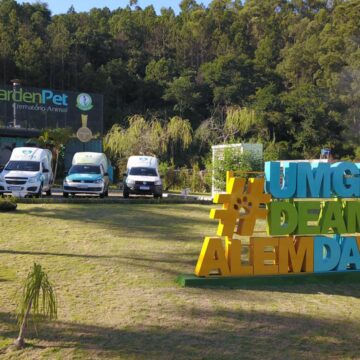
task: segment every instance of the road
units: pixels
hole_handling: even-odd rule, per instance
[[[188,199],[194,199],[210,201],[211,200],[211,196],[203,195],[190,195],[186,196],[186,197],[180,194],[168,193],[164,193],[163,196],[165,198],[174,197]],[[120,190],[109,190],[109,198],[122,198],[122,191]],[[59,198],[63,196],[63,193],[61,188],[53,188],[52,191],[52,198]],[[76,194],[76,197],[89,197],[94,198],[99,197],[98,195],[84,194]],[[147,195],[131,195],[132,197],[141,198],[153,198],[153,196]],[[44,193],[42,197],[46,197]]]

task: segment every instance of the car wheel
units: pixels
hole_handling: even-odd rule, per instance
[[[43,188],[42,183],[39,188],[39,190],[37,194],[34,196],[37,198],[41,198],[42,196],[42,190]]]
[[[52,191],[50,187],[49,190],[46,191],[46,196],[51,196],[52,195]]]
[[[129,198],[130,192],[129,193],[129,189],[124,183],[123,192],[123,198]]]
[[[63,192],[63,196],[64,198],[68,198],[69,197],[69,193],[65,192]]]

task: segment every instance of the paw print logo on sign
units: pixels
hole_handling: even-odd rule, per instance
[[[216,235],[232,237],[234,232],[239,235],[248,236],[252,236],[256,223],[256,219],[265,219],[267,215],[267,210],[264,205],[271,201],[271,195],[264,193],[264,178],[250,178],[247,184],[245,178],[237,178],[228,175],[226,186],[226,194],[217,194],[214,199],[214,203],[223,205],[222,209],[211,209],[210,218],[215,219],[219,219],[219,225]]]

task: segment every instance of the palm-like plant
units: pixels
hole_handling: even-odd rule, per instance
[[[31,139],[30,142],[36,142],[40,147],[49,149],[52,151],[54,160],[55,160],[55,165],[53,170],[54,174],[53,179],[53,184],[56,179],[59,160],[59,156],[62,148],[71,139],[72,135],[72,130],[68,128],[57,128],[53,129],[44,130],[41,135],[37,138]]]
[[[72,132],[71,129],[67,128],[57,128],[49,131],[49,138],[51,139],[51,143],[53,147],[53,153],[55,153],[55,166],[54,173],[53,182],[55,182],[57,174],[58,164],[59,160],[59,156],[62,148],[68,142],[72,136]]]
[[[55,293],[50,282],[49,282],[47,274],[43,271],[41,265],[34,263],[33,267],[26,279],[23,286],[18,315],[18,323],[20,327],[19,335],[14,344],[15,347],[22,348],[25,346],[25,335],[28,322],[31,313],[35,325],[38,320],[40,315],[45,316],[51,320],[57,318],[57,303]]]

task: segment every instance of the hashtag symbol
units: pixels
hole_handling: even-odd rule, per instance
[[[243,178],[237,178],[228,176],[226,186],[226,194],[216,194],[214,198],[214,203],[223,205],[222,209],[212,209],[210,213],[210,218],[219,220],[217,235],[232,237],[234,232],[240,235],[249,236],[253,234],[257,219],[265,219],[267,215],[267,209],[261,205],[270,202],[271,198],[271,194],[264,194],[264,178],[249,178],[246,188],[246,180]]]

